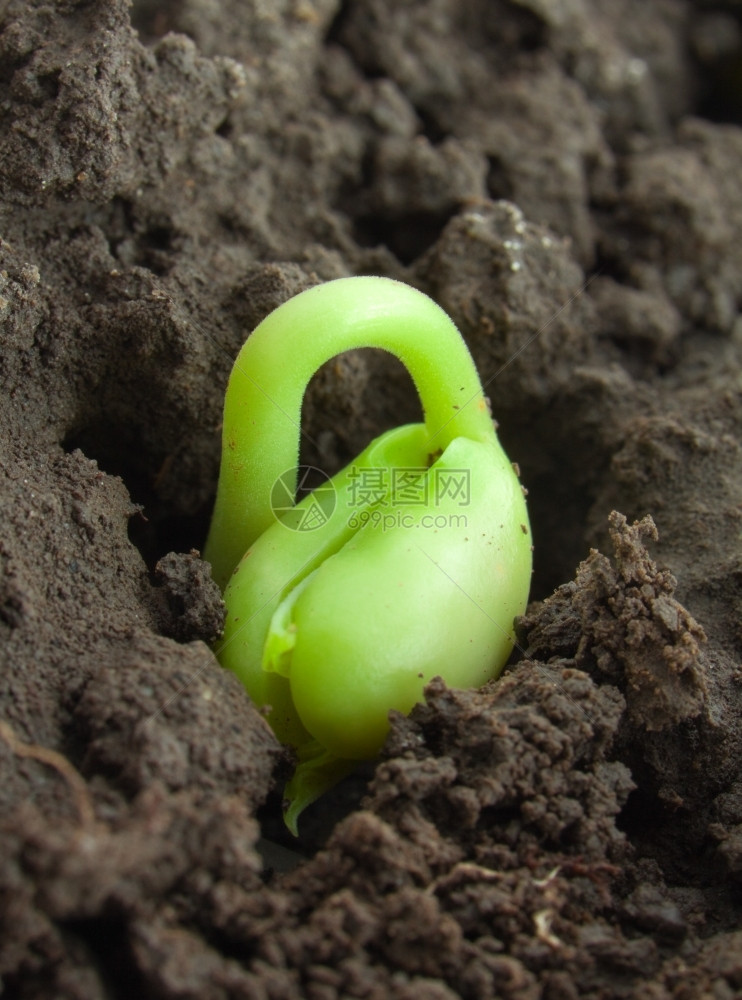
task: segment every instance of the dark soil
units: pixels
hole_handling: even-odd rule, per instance
[[[10,998],[98,998],[504,1000],[742,998],[742,186],[742,3],[728,0],[273,0],[0,0],[0,993]],[[475,355],[507,448],[528,488],[536,548],[534,603],[521,623],[517,663],[484,691],[454,692],[435,682],[409,718],[395,717],[382,760],[309,811],[298,843],[280,831],[280,794],[288,760],[235,678],[221,669],[208,647],[222,624],[219,595],[199,557],[217,481],[221,400],[232,359],[252,326],[289,295],[321,280],[354,273],[382,273],[418,285],[451,313]],[[381,353],[355,352],[322,369],[306,399],[304,460],[334,472],[380,430],[416,417],[419,405],[402,368]]]

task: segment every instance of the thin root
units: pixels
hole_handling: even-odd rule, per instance
[[[30,758],[54,768],[66,781],[72,791],[81,824],[88,829],[95,824],[95,814],[85,780],[65,756],[51,749],[37,745],[23,742],[16,735],[8,723],[0,719],[0,736],[8,745],[13,753],[20,757]]]

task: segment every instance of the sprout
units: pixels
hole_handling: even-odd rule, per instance
[[[421,698],[424,686],[437,675],[453,687],[475,687],[498,675],[512,650],[514,619],[524,610],[531,581],[531,541],[523,492],[513,467],[499,444],[473,361],[455,325],[430,298],[402,283],[375,276],[338,279],[309,289],[280,306],[257,327],[240,352],[230,378],[225,401],[222,462],[214,514],[205,554],[223,591],[228,614],[218,654],[221,663],[236,673],[257,705],[269,707],[268,719],[278,738],[296,749],[299,763],[286,791],[286,823],[295,832],[299,812],[361,760],[376,757],[387,735],[389,710],[409,711]],[[353,463],[279,519],[274,512],[275,485],[297,470],[301,406],[306,386],[321,364],[346,349],[379,347],[394,353],[410,371],[423,404],[424,423],[401,426],[375,438]]]

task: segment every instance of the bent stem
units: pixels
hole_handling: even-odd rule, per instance
[[[472,358],[454,323],[431,299],[413,288],[385,277],[354,277],[334,280],[314,287],[285,302],[257,327],[240,351],[228,383],[224,410],[222,459],[214,513],[204,554],[222,591],[247,548],[274,522],[270,499],[273,485],[280,476],[298,465],[301,406],[308,382],[322,364],[343,351],[363,347],[383,348],[395,355],[410,372],[421,400],[431,451],[444,450],[457,436],[496,443],[493,425]]]

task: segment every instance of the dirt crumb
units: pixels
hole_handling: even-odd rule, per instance
[[[207,643],[214,641],[222,634],[225,611],[219,590],[211,577],[210,567],[200,559],[200,553],[193,549],[189,554],[170,553],[158,561],[155,568],[155,575],[164,592],[169,619],[162,627],[163,633],[181,642],[188,642],[200,639]]]
[[[580,636],[572,654],[577,665],[609,680],[623,691],[632,723],[649,731],[662,730],[699,715],[707,703],[707,690],[701,650],[706,638],[702,628],[673,597],[677,582],[668,571],[660,571],[645,549],[645,541],[656,541],[659,535],[650,516],[630,527],[624,516],[614,511],[610,518],[610,531],[615,553],[615,563],[596,551],[580,566],[574,586],[567,585],[545,602],[544,621],[530,632],[531,619],[525,618],[522,628],[533,653],[551,641],[555,626],[573,640]],[[575,622],[564,627],[567,615],[575,615]]]

